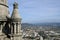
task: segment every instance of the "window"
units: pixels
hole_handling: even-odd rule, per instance
[[[13,25],[13,34],[14,32],[14,23]]]

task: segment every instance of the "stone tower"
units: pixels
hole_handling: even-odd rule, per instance
[[[12,34],[11,38],[15,40],[22,40],[22,36],[21,27],[21,17],[19,15],[18,8],[18,4],[15,2],[13,5],[13,11],[11,17],[12,20],[11,25],[12,23],[11,28],[11,36]],[[12,36],[13,36],[13,37],[12,38]]]
[[[8,25],[10,25],[6,22],[8,22],[7,18],[9,17],[9,12],[8,7],[7,0],[0,0],[0,40],[5,40],[10,38],[6,37],[9,35],[7,35],[9,30],[7,29],[9,29]]]
[[[9,12],[8,7],[9,9],[7,2],[7,0],[0,0],[0,40],[22,40],[22,36],[21,25],[21,17],[19,15],[18,8],[18,4],[15,2],[13,5],[13,11],[11,17],[9,17]]]
[[[9,15],[8,7],[7,0],[0,0],[0,22],[1,20],[4,21],[6,20],[6,16],[7,18]]]

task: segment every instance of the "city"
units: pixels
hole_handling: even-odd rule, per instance
[[[58,0],[0,0],[0,40],[60,40],[60,1]]]
[[[60,23],[49,23],[50,24],[47,23],[43,24],[45,23],[38,25],[40,24],[33,24],[23,23],[22,25],[23,29],[22,27],[23,31],[23,36],[24,40],[60,40],[60,26],[59,24],[60,24]],[[51,26],[51,24],[52,24],[52,25]],[[31,39],[31,37],[32,37],[32,38]],[[58,26],[58,25],[59,25],[59,26]]]

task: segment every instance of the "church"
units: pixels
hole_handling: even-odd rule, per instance
[[[10,16],[9,17],[10,13],[9,11],[8,7],[9,9],[7,1],[9,0],[0,0],[0,40],[22,40],[22,36],[21,23],[21,18],[19,14],[18,7],[18,3],[14,2],[13,7],[12,15]]]

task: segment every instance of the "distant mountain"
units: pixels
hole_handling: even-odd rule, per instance
[[[26,23],[22,23],[22,26],[34,26],[32,27],[37,26],[58,26],[59,28],[60,24],[60,23],[38,23],[32,24]]]
[[[41,27],[46,28],[51,28],[52,30],[52,28],[56,29],[60,29],[60,23],[40,23],[32,24],[26,23],[22,23],[22,29],[29,28],[34,27],[32,28],[37,28]]]
[[[26,23],[22,23],[22,29],[29,29],[27,28],[31,29],[29,28],[38,29],[40,28],[41,30],[40,26],[41,27],[46,30],[50,30],[59,31],[60,33],[60,23],[40,23],[32,24]]]
[[[35,24],[44,25],[59,25],[60,27],[60,23],[37,23]]]

